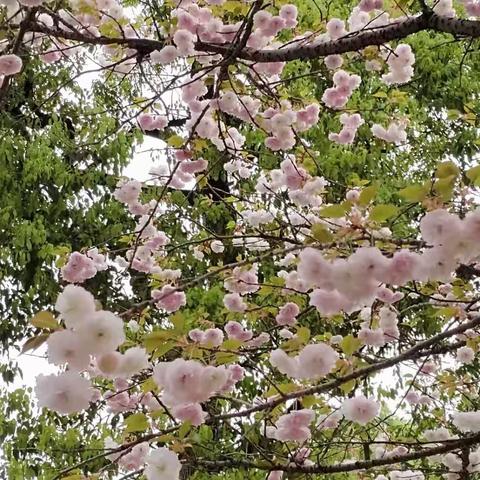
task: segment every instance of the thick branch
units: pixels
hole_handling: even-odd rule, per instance
[[[202,466],[218,468],[227,467],[233,468],[237,467],[252,468],[269,471],[278,470],[288,472],[299,472],[307,474],[329,474],[369,469],[371,468],[402,463],[445,453],[461,448],[464,448],[480,442],[480,433],[478,433],[459,439],[445,442],[445,444],[400,455],[394,455],[378,459],[350,462],[342,464],[330,465],[323,465],[315,464],[308,466],[301,466],[293,464],[286,465],[270,464],[263,464],[239,460],[213,461],[207,461],[197,460],[196,464]]]
[[[273,408],[289,400],[330,391],[349,381],[367,377],[373,373],[389,368],[402,362],[408,360],[412,360],[421,356],[423,351],[438,344],[440,341],[480,325],[480,316],[478,316],[470,321],[436,335],[424,341],[418,343],[411,348],[396,356],[368,366],[328,382],[289,393],[265,402],[237,412],[232,412],[225,414],[216,416],[214,420],[222,420],[250,415],[256,412]]]
[[[261,63],[289,61],[299,59],[311,59],[330,55],[357,51],[370,46],[378,46],[391,41],[404,39],[410,35],[422,31],[433,31],[450,34],[455,36],[475,38],[480,37],[480,21],[467,20],[440,16],[432,12],[426,12],[415,16],[400,19],[385,26],[354,32],[334,41],[314,44],[291,46],[274,50],[257,50],[245,47],[237,54],[237,58]],[[31,22],[28,29],[33,32],[39,32],[55,37],[82,42],[86,44],[107,45],[117,44],[126,46],[137,50],[140,55],[146,55],[155,50],[161,49],[164,45],[164,40],[158,40],[131,38],[114,38],[102,36],[96,37],[74,30],[66,31],[48,27]],[[226,55],[231,54],[231,46],[227,44],[209,44],[198,41],[195,49],[200,52],[222,54]]]

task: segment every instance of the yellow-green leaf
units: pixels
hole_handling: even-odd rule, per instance
[[[48,333],[42,333],[42,334],[29,338],[24,344],[22,348],[21,353],[24,353],[30,350],[34,350],[41,346],[44,342],[48,339],[49,335]]]
[[[343,352],[348,356],[350,356],[355,352],[362,346],[362,342],[358,338],[351,336],[353,335],[348,335],[341,340],[340,346]]]
[[[311,232],[314,239],[321,243],[327,243],[332,242],[333,238],[334,238],[332,234],[326,227],[326,226],[320,223],[315,223],[311,228]]]
[[[396,206],[389,204],[381,204],[373,207],[370,213],[369,218],[374,221],[379,222],[383,222],[395,215],[398,212],[398,208]]]
[[[167,144],[172,147],[175,148],[180,148],[184,143],[184,139],[178,135],[171,135],[167,140]]]
[[[480,180],[480,165],[476,165],[478,166],[473,167],[466,171],[466,175],[468,179],[469,179],[476,185],[477,185],[479,180]]]
[[[457,176],[460,172],[459,168],[454,162],[450,161],[446,161],[439,164],[436,171],[436,177],[441,179],[453,176]]]
[[[361,190],[359,198],[358,203],[361,206],[365,206],[369,204],[375,197],[377,193],[377,187],[372,185]]]
[[[191,423],[189,421],[185,421],[181,426],[178,431],[178,437],[183,440],[190,431],[192,427]]]
[[[428,189],[425,185],[415,184],[406,187],[399,191],[399,195],[403,198],[409,202],[419,202],[423,201],[428,193]]]
[[[344,216],[345,214],[349,209],[347,205],[345,204],[334,204],[336,205],[332,205],[324,207],[319,212],[322,217],[329,218],[339,218]]]
[[[58,329],[59,325],[57,321],[52,313],[47,311],[41,311],[34,315],[34,317],[29,321],[32,325],[38,328],[45,329]]]
[[[238,361],[238,355],[234,353],[226,352],[217,352],[216,355],[216,361],[217,365],[221,365],[226,364],[233,363]]]
[[[143,413],[139,412],[133,414],[129,416],[125,419],[126,431],[127,433],[136,432],[142,432],[146,430],[149,426],[148,417]]]

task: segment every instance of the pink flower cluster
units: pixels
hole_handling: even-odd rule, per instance
[[[163,130],[168,124],[168,120],[165,116],[159,115],[152,115],[147,113],[143,113],[137,116],[137,121],[141,129],[145,131],[158,130]]]
[[[215,328],[209,328],[204,331],[197,329],[190,330],[188,335],[191,340],[202,345],[205,345],[215,347],[219,346],[222,344],[224,337],[222,330]]]
[[[405,122],[391,122],[386,130],[383,126],[378,124],[374,124],[371,129],[373,135],[378,138],[391,143],[400,144],[405,143],[407,139],[407,135],[405,129]]]
[[[141,400],[141,396],[138,394],[130,394],[128,391],[129,384],[123,379],[116,379],[114,383],[115,391],[106,391],[104,396],[109,411],[115,414],[130,411],[135,409]]]
[[[296,144],[295,131],[306,131],[318,122],[319,108],[317,104],[312,104],[298,111],[293,110],[290,102],[284,101],[282,105],[284,109],[267,108],[262,115],[264,119],[262,125],[266,131],[272,135],[265,139],[265,144],[271,151],[288,150]]]
[[[296,318],[300,312],[300,310],[297,304],[292,302],[288,302],[283,306],[280,309],[275,319],[277,324],[283,326],[287,325],[291,326],[295,325],[297,320]]]
[[[223,299],[224,306],[229,310],[233,312],[238,312],[242,313],[246,310],[248,306],[240,295],[239,293],[231,293],[225,295]]]
[[[356,133],[358,129],[364,122],[363,118],[358,114],[353,114],[351,115],[344,113],[340,115],[340,123],[344,126],[339,133],[330,133],[328,138],[332,141],[341,144],[352,144],[355,138]]]
[[[152,295],[152,299],[156,302],[156,306],[165,310],[168,312],[173,312],[186,305],[186,296],[184,292],[180,291],[172,285],[164,285],[160,290],[156,289],[152,290],[151,295]]]
[[[0,75],[8,76],[13,75],[20,72],[22,69],[23,64],[21,58],[16,55],[12,54],[6,55],[0,55]]]
[[[230,292],[242,295],[255,292],[260,288],[258,277],[258,266],[254,265],[249,269],[238,267],[234,268],[231,275],[224,282],[225,288]]]
[[[328,316],[344,311],[351,312],[372,304],[373,300],[377,297],[378,288],[382,283],[401,286],[412,280],[425,281],[448,281],[459,262],[470,262],[480,254],[480,248],[478,242],[480,238],[480,210],[471,212],[462,220],[444,210],[439,209],[425,214],[420,223],[420,230],[425,241],[432,248],[425,248],[420,254],[404,250],[396,251],[391,258],[384,256],[377,247],[362,247],[346,259],[338,258],[332,261],[326,260],[320,251],[312,248],[305,248],[299,256],[300,261],[297,267],[298,279],[310,287],[317,287],[310,295],[310,304],[316,307],[321,314]],[[385,295],[385,291],[381,291],[380,295]]]
[[[293,156],[288,156],[288,158],[282,161],[280,165],[280,169],[274,169],[269,172],[270,180],[261,175],[256,184],[256,189],[258,193],[277,192],[287,188],[289,197],[297,206],[305,206],[318,207],[323,203],[320,194],[324,193],[327,183],[323,177],[313,177],[308,174],[305,169],[297,165]]]
[[[106,270],[107,268],[106,259],[104,255],[99,254],[97,249],[93,249],[84,254],[77,252],[73,252],[69,257],[68,261],[65,266],[62,266],[61,273],[64,280],[70,283],[82,283],[86,280],[95,276],[98,271]]]
[[[480,16],[480,1],[476,0],[461,0],[468,15],[478,17]]]
[[[242,342],[251,340],[253,336],[253,332],[250,330],[246,330],[239,322],[233,321],[229,321],[225,326],[225,331],[227,334],[229,339],[237,340]]]
[[[377,9],[379,10],[383,8],[383,0],[361,0],[358,6],[359,7],[361,11],[369,13],[370,12]]]
[[[378,415],[380,406],[376,401],[363,395],[360,395],[355,397],[349,398],[344,401],[342,407],[342,411],[346,419],[360,424],[361,425],[365,425]]]
[[[350,74],[343,70],[338,70],[333,76],[334,87],[327,88],[322,96],[322,100],[329,108],[338,109],[343,108],[347,103],[354,90],[360,85],[361,81],[360,77],[355,74]]]
[[[414,72],[413,67],[415,61],[415,57],[410,46],[407,44],[399,44],[394,51],[388,54],[387,61],[390,71],[382,76],[382,80],[388,85],[407,83],[412,77]]]
[[[132,347],[122,354],[115,350],[125,341],[122,319],[108,311],[97,310],[94,298],[89,292],[79,286],[67,285],[58,298],[55,307],[67,328],[57,330],[48,337],[47,344],[48,362],[58,365],[68,364],[69,373],[38,378],[36,392],[40,406],[45,406],[61,413],[73,413],[88,407],[88,403],[94,400],[96,393],[91,389],[90,382],[78,373],[87,369],[90,374],[113,378],[122,385],[127,385],[124,379],[129,378],[148,367],[148,359],[145,349],[138,347]],[[115,399],[108,402],[113,411],[122,411],[137,404],[138,398],[133,399],[122,393],[109,395]],[[96,369],[90,368],[91,356],[95,357]]]
[[[309,426],[313,421],[315,417],[314,411],[310,409],[301,409],[279,417],[274,427],[272,426],[266,426],[266,436],[280,441],[290,441],[302,443],[309,439],[311,436],[311,432]]]
[[[150,449],[148,442],[143,442],[133,446],[131,450],[127,453],[122,455],[122,453],[114,453],[107,456],[111,461],[117,461],[120,467],[128,471],[136,471],[143,467]],[[109,438],[105,442],[105,448],[114,449],[120,446]]]
[[[282,349],[273,350],[270,354],[270,363],[282,373],[292,378],[307,380],[317,379],[322,378],[329,374],[335,367],[338,355],[333,348],[323,342],[318,344],[311,344],[304,347],[297,356],[291,357]]]
[[[172,414],[177,418],[183,421],[190,421],[194,426],[204,423],[206,415],[200,405],[218,392],[230,390],[236,382],[243,378],[243,369],[239,370],[238,366],[231,365],[228,369],[223,366],[216,367],[212,366],[204,366],[198,362],[179,358],[171,362],[161,362],[154,367],[153,376],[154,380],[162,389],[162,399],[166,405],[173,407]]]

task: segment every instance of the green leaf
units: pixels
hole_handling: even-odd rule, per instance
[[[476,166],[471,168],[465,172],[466,175],[468,179],[470,179],[476,186],[480,177],[480,165],[478,165]]]
[[[311,228],[311,232],[314,239],[321,243],[327,243],[332,242],[333,238],[334,238],[332,234],[326,227],[326,226],[320,223],[315,223]]]
[[[179,439],[184,439],[186,436],[191,430],[192,426],[190,422],[189,421],[185,421],[181,426],[178,431],[178,435]]]
[[[349,206],[348,205],[344,203],[345,204],[337,204],[324,207],[320,209],[320,216],[327,218],[338,218],[343,217],[348,210],[349,210]]]
[[[340,388],[344,393],[348,393],[351,392],[354,388],[356,384],[355,378],[341,385]]]
[[[178,148],[182,147],[184,143],[184,139],[178,135],[171,135],[167,140],[167,145],[168,145],[174,148]]]
[[[34,317],[29,321],[32,325],[38,328],[45,329],[52,329],[54,330],[59,328],[59,324],[52,313],[47,311],[41,311],[34,315]]]
[[[183,334],[184,333],[188,330],[187,328],[187,324],[184,317],[183,313],[179,311],[175,312],[170,318],[170,320],[174,326],[174,332],[179,335]]]
[[[145,347],[148,352],[151,352],[156,349],[164,345],[173,343],[171,342],[175,337],[173,330],[157,330],[148,334],[143,338],[143,342]]]
[[[141,389],[143,393],[154,391],[158,389],[158,387],[156,383],[153,378],[154,377],[150,377],[144,381],[141,385]]]
[[[348,335],[341,340],[340,346],[343,352],[348,356],[350,356],[355,352],[362,346],[362,341],[352,335]]]
[[[419,202],[423,201],[428,193],[428,189],[425,185],[415,184],[404,188],[399,191],[399,195],[407,201],[410,202]]]
[[[454,162],[450,161],[446,161],[439,164],[436,171],[436,177],[441,179],[453,176],[456,177],[460,172],[459,168],[458,167]]]
[[[383,222],[395,215],[398,211],[398,208],[396,206],[389,204],[381,204],[373,207],[370,212],[369,218],[374,221],[379,222]]]
[[[38,348],[40,346],[48,339],[49,335],[48,333],[42,333],[42,334],[29,338],[24,344],[22,348],[21,353],[24,353],[30,350],[34,350]]]
[[[139,412],[133,414],[129,416],[125,419],[126,431],[127,433],[136,432],[142,432],[147,430],[149,426],[148,417],[143,413]]]
[[[296,334],[296,335],[303,343],[307,343],[310,339],[311,333],[309,328],[305,327],[301,327],[297,329]]]
[[[232,363],[234,363],[238,361],[238,355],[234,353],[226,352],[217,352],[215,355],[217,365],[222,365]]]
[[[361,206],[366,206],[374,199],[376,195],[378,190],[377,187],[372,185],[363,189],[360,193],[358,204]]]

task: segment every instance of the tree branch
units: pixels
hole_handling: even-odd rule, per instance
[[[420,31],[432,31],[450,34],[454,36],[476,38],[480,36],[480,21],[468,20],[439,16],[430,10],[418,15],[397,20],[385,26],[373,28],[351,33],[339,39],[318,44],[314,44],[294,46],[272,50],[257,50],[246,47],[237,53],[237,58],[262,63],[290,61],[300,59],[312,59],[329,55],[358,51],[369,46],[378,46],[394,40],[400,40]],[[115,38],[102,36],[94,37],[76,30],[66,31],[41,25],[31,21],[28,26],[29,31],[41,33],[59,38],[82,42],[86,44],[107,45],[118,44],[137,50],[140,55],[147,55],[154,50],[161,49],[165,44],[164,40],[159,40],[132,38]],[[230,44],[211,44],[198,41],[195,46],[196,50],[200,52],[229,55],[232,51]]]

